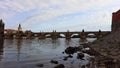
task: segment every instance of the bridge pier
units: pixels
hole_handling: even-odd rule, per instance
[[[80,35],[80,39],[82,40],[86,40],[86,36],[87,38],[85,31],[84,33],[84,29],[83,29]]]
[[[38,36],[39,39],[45,39],[46,37],[44,33],[39,33]]]
[[[51,35],[51,37],[54,41],[55,40],[58,38],[58,33],[57,35],[56,31],[53,31]]]
[[[70,40],[71,38],[71,33],[69,31],[69,29],[65,35],[66,40]]]
[[[85,35],[81,35],[80,39],[82,40],[86,40],[86,36]]]

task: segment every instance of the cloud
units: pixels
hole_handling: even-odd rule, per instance
[[[46,14],[50,13],[49,14],[53,13],[51,14],[55,13],[59,15],[59,14],[72,13],[83,11],[90,9],[102,7],[100,6],[104,6],[110,4],[114,2],[118,2],[120,0],[114,0],[116,1],[111,0],[107,1],[109,0],[89,0],[89,3],[88,0],[78,0],[80,1],[76,0],[2,0],[4,1],[0,1],[0,8],[3,10],[10,10],[16,12],[22,12],[29,11],[33,9],[42,10],[46,10],[47,12]]]
[[[58,16],[70,15],[74,17],[74,19],[77,18],[81,18],[80,21],[85,23],[81,23],[83,24],[92,24],[97,25],[99,22],[99,26],[101,23],[101,25],[106,24],[110,24],[107,22],[111,22],[107,20],[110,19],[111,16],[110,16],[112,12],[118,10],[120,5],[118,4],[120,1],[118,0],[88,0],[90,1],[86,0],[1,0],[0,3],[0,16],[1,14],[0,18],[4,18],[5,20],[9,19],[13,19],[17,16],[15,15],[22,13],[20,14],[25,14],[27,12],[32,13],[24,19],[25,20],[20,22],[23,24],[23,27],[28,28],[33,26],[36,25],[43,23],[47,23],[45,22],[55,18],[60,17]],[[75,16],[73,15],[78,13],[79,14],[86,14],[84,15],[75,15]],[[86,20],[84,19],[89,19],[89,21],[84,21]],[[32,10],[36,10],[32,12],[31,12]],[[82,20],[83,18],[84,20]]]

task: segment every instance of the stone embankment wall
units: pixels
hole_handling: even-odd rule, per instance
[[[0,38],[4,38],[4,24],[2,20],[0,20]]]

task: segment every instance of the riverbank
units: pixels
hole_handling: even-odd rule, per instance
[[[62,66],[63,64],[65,68],[78,68],[87,67],[91,65],[95,66],[95,65],[91,63],[89,64],[89,59],[92,57],[86,53],[82,53],[84,54],[84,57],[81,59],[79,59],[80,57],[77,58],[78,53],[75,52],[72,56],[69,56],[64,52],[66,48],[71,46],[71,47],[75,48],[73,47],[78,47],[80,43],[81,44],[84,43],[77,38],[73,39],[72,39],[68,41],[63,38],[60,38],[56,40],[53,40],[49,38],[43,40],[33,39],[20,39],[22,40],[14,39],[5,39],[4,42],[3,46],[1,48],[2,52],[0,54],[0,68],[46,68],[50,67],[48,68],[53,68],[60,65]],[[87,39],[90,41],[95,40],[93,39]]]
[[[106,60],[107,62],[110,58],[110,60],[113,59],[106,56],[108,55],[104,55],[102,52],[98,51],[99,49],[98,43],[102,44],[100,43],[103,41],[99,40],[98,40],[91,44],[85,45],[83,43],[79,43],[79,40],[77,39],[72,39],[71,41],[67,41],[64,39],[60,39],[56,40],[56,42],[50,39],[40,40],[33,39],[31,40],[13,40],[6,39],[5,41],[4,39],[4,48],[3,52],[5,52],[0,56],[4,56],[1,59],[0,64],[0,68],[41,68],[53,68],[58,65],[61,64],[63,64],[65,68],[83,68],[87,67],[91,68],[104,68],[100,66],[103,66],[105,62],[102,62]],[[66,53],[70,54],[71,52],[71,50],[63,54],[63,52],[67,47],[71,47],[69,46],[73,47],[72,51],[73,55],[71,56],[66,55]],[[84,56],[83,58],[80,58],[81,52],[85,55]],[[83,45],[83,49],[81,51],[81,47],[78,46],[80,45],[75,45],[77,44],[81,44],[80,46]],[[59,64],[54,64],[53,60],[54,61],[56,62]],[[93,55],[94,56],[95,54],[96,58],[94,59]],[[104,48],[104,46],[100,47],[103,48]],[[76,48],[80,48],[80,50],[78,49]],[[76,49],[78,50],[76,53]],[[116,65],[120,65],[118,64],[116,63]],[[91,54],[93,56],[90,56]],[[75,47],[75,52],[74,50]],[[93,50],[88,50],[91,49]],[[9,43],[9,47],[8,45]],[[88,55],[89,53],[90,55]],[[52,60],[52,64],[51,62]],[[86,51],[87,50],[89,51]],[[99,64],[99,67],[98,66]]]
[[[97,55],[96,57],[97,59],[97,63],[100,65],[102,65],[106,68],[109,68],[107,67],[111,68],[115,67],[113,68],[120,68],[120,35],[119,37],[120,33],[119,31],[115,31],[117,32],[112,32],[112,33],[106,36],[105,37],[95,41],[91,44],[90,43],[90,47],[94,49],[94,50],[100,54],[101,55]]]

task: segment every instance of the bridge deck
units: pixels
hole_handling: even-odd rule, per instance
[[[33,32],[35,33],[33,34],[45,33],[46,34],[50,34],[54,32]],[[99,31],[85,31],[87,32],[83,32],[85,33],[99,33]],[[112,31],[101,31],[101,33],[110,33]],[[67,33],[69,32],[55,32],[56,33],[63,34]],[[83,33],[81,32],[76,32],[78,31],[74,32],[70,32],[68,33],[74,33],[72,34],[77,33]]]

